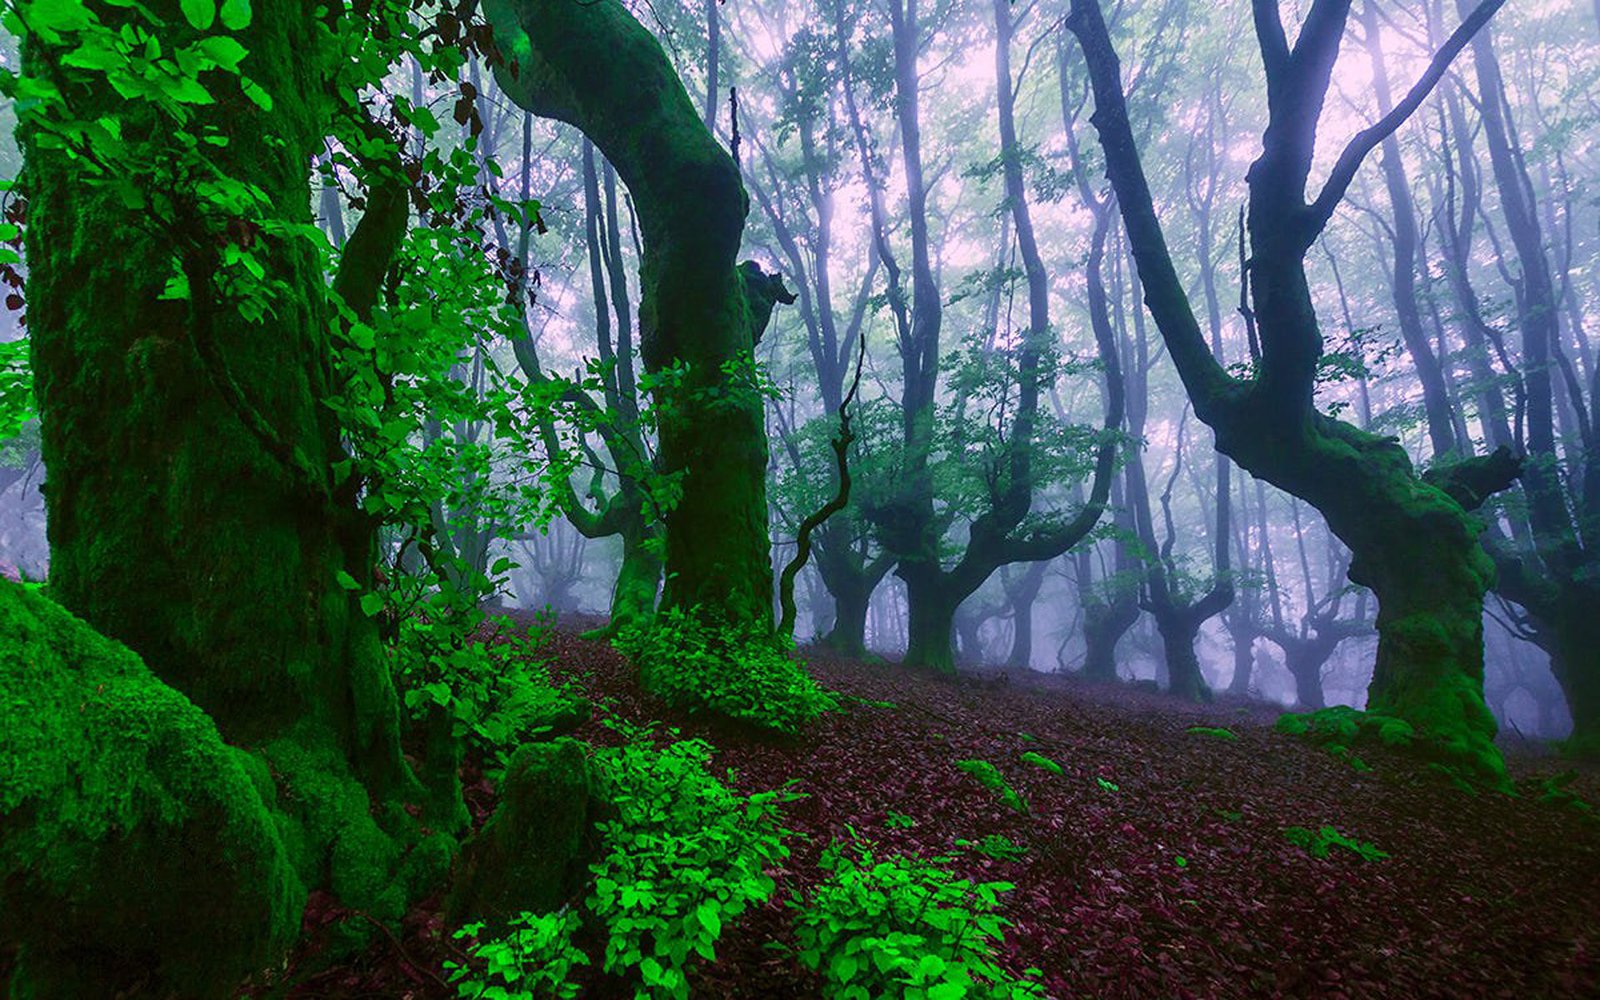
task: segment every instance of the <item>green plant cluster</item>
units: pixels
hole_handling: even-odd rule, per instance
[[[1029,808],[1025,800],[1010,785],[996,767],[989,761],[978,759],[961,760],[956,765],[958,769],[970,775],[981,785],[995,795],[1008,807],[1020,813],[1027,813]]]
[[[717,621],[676,607],[657,614],[651,621],[623,631],[615,643],[638,667],[642,685],[674,706],[709,711],[739,722],[782,733],[794,733],[826,711],[837,708],[837,698],[819,686],[775,638],[757,629]]]
[[[1477,753],[1418,729],[1404,719],[1377,713],[1365,712],[1346,706],[1333,706],[1308,713],[1286,713],[1278,718],[1275,728],[1281,733],[1307,739],[1350,763],[1358,770],[1371,770],[1367,764],[1351,754],[1351,747],[1373,743],[1408,752],[1427,762],[1427,769],[1443,776],[1459,789],[1469,794],[1476,794],[1480,784],[1508,791],[1510,787],[1503,762],[1497,752]]]
[[[997,834],[988,834],[979,840],[957,839],[956,845],[995,860],[1004,861],[1017,861],[1027,856],[1028,848],[1003,835]]]
[[[1365,861],[1377,861],[1391,856],[1369,842],[1350,838],[1331,826],[1324,826],[1315,831],[1299,826],[1290,826],[1283,829],[1283,835],[1287,841],[1306,850],[1313,858],[1324,859],[1328,857],[1332,847],[1338,847],[1357,855]]]
[[[1058,762],[1046,756],[1033,751],[1028,751],[1020,754],[1020,759],[1025,762],[1057,776],[1064,776],[1064,770]]]
[[[447,961],[443,964],[459,997],[474,1000],[573,1000],[582,988],[572,977],[577,967],[590,965],[590,959],[572,940],[581,922],[577,913],[569,909],[556,913],[538,915],[524,912],[511,919],[511,931],[505,936],[471,945],[472,966]],[[482,931],[483,923],[465,925],[454,934],[457,939],[474,938]]]
[[[1042,998],[1043,988],[1031,979],[1039,970],[1029,968],[1019,980],[1000,967],[995,957],[1008,922],[996,913],[999,895],[1014,887],[1008,882],[975,883],[957,878],[943,866],[949,858],[922,859],[900,855],[878,859],[870,842],[848,848],[836,842],[825,850],[820,863],[830,876],[813,890],[805,901],[789,903],[797,912],[795,929],[800,962],[823,976],[823,996],[831,1000],[961,1000],[965,998]]]
[[[1568,787],[1578,778],[1578,771],[1569,769],[1556,774],[1539,778],[1533,784],[1533,791],[1540,803],[1571,809],[1592,819],[1600,818],[1600,811]]]
[[[1236,741],[1239,737],[1231,730],[1223,727],[1191,726],[1185,731],[1190,734],[1207,736],[1226,741]]]
[[[599,824],[603,855],[591,868],[595,879],[583,906],[604,933],[603,972],[633,980],[635,1000],[685,1000],[690,995],[686,969],[697,956],[711,962],[721,934],[749,908],[770,898],[776,885],[766,871],[788,859],[787,832],[779,823],[779,806],[800,796],[786,789],[741,796],[708,771],[712,747],[701,739],[680,740],[656,749],[647,730],[622,726],[624,745],[597,751],[595,762],[603,794],[615,815]],[[485,1000],[567,1000],[578,992],[569,982],[574,969],[591,961],[574,943],[582,918],[575,911],[539,916],[523,913],[508,936],[474,945],[472,968],[450,966],[459,996]],[[477,934],[482,925],[471,925],[458,936]]]
[[[452,737],[501,765],[518,744],[543,737],[558,725],[587,711],[583,698],[569,682],[553,683],[543,651],[550,626],[543,622],[524,634],[511,634],[500,641],[436,644],[429,638],[436,625],[417,616],[402,621],[400,640],[394,647],[396,681],[412,724],[425,727],[434,712],[442,711],[449,722]],[[511,624],[503,620],[494,624],[497,631]]]
[[[684,999],[689,995],[684,969],[693,954],[713,961],[715,944],[724,929],[752,905],[769,899],[776,885],[766,871],[790,855],[783,841],[788,832],[779,825],[779,806],[800,796],[786,789],[740,796],[707,770],[713,748],[703,740],[679,740],[658,751],[637,738],[597,757],[604,795],[618,811],[618,818],[600,824],[607,852],[593,868],[597,881],[588,905],[608,929],[603,967],[606,972],[637,971],[642,984],[635,997]]]

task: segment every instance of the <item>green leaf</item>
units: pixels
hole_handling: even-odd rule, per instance
[[[180,0],[180,5],[182,12],[192,27],[199,31],[208,31],[216,19],[217,13],[217,6],[215,0]]]
[[[240,86],[245,96],[259,107],[262,111],[271,112],[273,105],[272,98],[266,90],[249,78],[240,76]]]
[[[374,617],[382,611],[385,601],[379,593],[370,592],[363,595],[360,600],[360,606],[364,614],[370,617]]]
[[[248,53],[247,49],[231,37],[220,35],[214,35],[202,39],[196,44],[196,48],[219,68],[231,73],[236,73],[240,62]]]
[[[708,901],[699,906],[697,912],[701,923],[713,939],[719,937],[722,929],[720,916],[717,906],[713,903]]]
[[[238,31],[249,26],[252,20],[252,12],[250,0],[224,0],[221,7],[220,16],[224,27],[231,31]]]
[[[340,587],[348,591],[354,591],[362,589],[360,584],[347,572],[343,570],[336,571],[336,579]]]
[[[854,978],[859,968],[859,960],[854,956],[841,953],[835,955],[830,965],[830,971],[835,980],[841,983],[847,983]]]

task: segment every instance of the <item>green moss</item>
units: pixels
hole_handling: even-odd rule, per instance
[[[1226,728],[1218,727],[1192,726],[1185,731],[1190,734],[1207,736],[1227,741],[1236,741],[1238,737],[1236,733]]]
[[[22,955],[13,993],[19,997],[109,996],[131,977],[154,976],[153,996],[171,990],[187,997],[226,997],[242,977],[280,954],[296,935],[305,894],[257,786],[259,763],[222,742],[213,723],[181,694],[161,682],[127,649],[97,634],[57,605],[8,582],[0,582],[0,937],[22,943]]]
[[[502,787],[500,805],[478,836],[463,851],[448,903],[449,922],[483,921],[494,935],[505,933],[514,917],[523,912],[544,913],[556,910],[581,888],[587,875],[585,848],[591,820],[593,776],[582,746],[571,739],[523,746],[511,758]]]
[[[372,813],[372,801],[365,787],[356,781],[340,754],[328,743],[316,740],[316,729],[269,743],[263,750],[277,780],[278,796],[286,820],[298,830],[289,838],[303,850],[297,860],[312,885],[327,886],[346,906],[364,911],[381,921],[397,920],[404,912],[406,900],[403,883],[396,878],[403,846],[394,836],[380,828]]]
[[[1364,743],[1375,743],[1406,751],[1463,779],[1481,782],[1501,790],[1509,788],[1504,762],[1492,744],[1485,744],[1471,731],[1452,730],[1437,724],[1432,728],[1419,728],[1409,720],[1375,712],[1363,712],[1347,706],[1333,706],[1310,713],[1287,713],[1278,718],[1275,728],[1281,733],[1306,739],[1330,749],[1339,748],[1349,755],[1351,747]],[[1471,694],[1471,685],[1463,680],[1446,685],[1447,689]],[[1363,761],[1358,770],[1367,769]],[[1352,765],[1360,759],[1352,756]]]

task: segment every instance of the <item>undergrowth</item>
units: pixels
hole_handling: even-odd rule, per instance
[[[837,698],[819,686],[776,638],[759,631],[727,624],[673,608],[656,615],[649,621],[623,631],[615,643],[638,667],[642,687],[678,707],[707,711],[766,730],[793,734],[828,710],[837,709]]]
[[[1032,979],[1040,970],[1027,969],[1022,980],[1011,976],[996,961],[1007,921],[996,913],[999,896],[1014,887],[1006,882],[975,883],[954,877],[944,866],[950,858],[923,859],[899,854],[879,859],[871,843],[860,842],[847,846],[835,841],[822,853],[821,866],[829,875],[804,900],[788,904],[796,910],[795,932],[799,962],[822,975],[825,1000],[960,1000],[966,998],[1037,1000],[1046,994]]]
[[[1020,794],[1015,791],[993,764],[985,760],[970,759],[959,761],[956,766],[960,770],[972,776],[977,782],[996,796],[1008,807],[1018,812],[1025,813],[1029,811],[1027,804]]]
[[[599,823],[602,857],[590,867],[595,878],[582,907],[605,941],[600,970],[633,983],[635,1000],[685,1000],[690,995],[686,968],[697,958],[714,962],[716,941],[751,906],[769,899],[776,886],[766,870],[781,865],[789,855],[778,807],[800,796],[786,789],[742,796],[707,770],[713,750],[703,739],[677,740],[658,749],[650,743],[650,730],[623,726],[624,745],[597,751],[595,761],[602,795],[615,810],[615,817]],[[570,984],[571,971],[594,960],[573,943],[581,924],[580,913],[522,914],[507,937],[474,945],[472,970],[452,966],[458,996],[478,1000],[566,1000],[578,994]],[[462,930],[475,934],[480,924]]]
[[[1354,839],[1343,834],[1331,826],[1324,826],[1315,831],[1299,826],[1290,826],[1283,829],[1283,837],[1291,843],[1304,848],[1313,858],[1324,859],[1328,857],[1332,848],[1337,847],[1354,854],[1366,861],[1377,861],[1391,856],[1369,842]]]

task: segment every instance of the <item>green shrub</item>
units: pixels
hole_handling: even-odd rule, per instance
[[[972,759],[959,761],[956,766],[960,770],[972,776],[978,783],[1001,799],[1004,804],[1016,811],[1024,813],[1028,812],[1028,806],[1022,798],[1009,784],[1004,777],[992,763],[979,759]]]
[[[525,912],[511,919],[511,932],[502,938],[471,944],[470,953],[480,971],[448,961],[443,964],[459,997],[474,1000],[574,1000],[581,987],[572,978],[576,967],[590,964],[589,958],[571,942],[579,923],[578,915],[569,909],[559,913],[536,915]],[[455,938],[475,938],[483,928],[482,922],[464,926],[455,933]]]
[[[620,726],[626,741],[621,747],[599,750],[594,759],[602,796],[614,807],[614,817],[600,823],[601,859],[590,867],[595,879],[584,905],[604,930],[603,972],[635,979],[635,1000],[686,1000],[690,993],[685,969],[696,955],[710,961],[722,932],[751,906],[769,899],[776,885],[765,869],[781,864],[789,855],[778,819],[779,804],[801,797],[788,790],[739,795],[707,770],[713,749],[702,740],[681,740],[658,749],[649,743],[649,730]],[[491,1000],[564,1000],[577,995],[577,987],[566,985],[574,968],[591,962],[572,942],[580,917],[572,911],[540,916],[521,914],[508,937],[475,946],[473,956],[487,966],[481,974],[448,964],[461,996]],[[475,934],[482,925],[469,925],[461,934]]]
[[[543,650],[549,627],[541,623],[526,635],[515,635],[501,642],[440,643],[434,640],[433,625],[422,618],[402,621],[396,661],[396,683],[412,725],[426,726],[435,712],[442,711],[450,726],[450,735],[464,746],[478,749],[490,761],[503,759],[521,743],[536,739],[587,714],[587,704],[570,684],[553,684]]]
[[[909,815],[893,810],[888,810],[883,825],[889,829],[908,829],[917,826],[917,821]]]
[[[928,860],[900,855],[876,860],[871,844],[859,844],[849,851],[836,842],[824,851],[820,864],[830,875],[802,902],[789,902],[797,912],[795,929],[800,962],[823,976],[823,996],[829,1000],[954,1000],[961,998],[1043,998],[1043,988],[1029,979],[1013,979],[995,960],[1007,921],[995,912],[1000,894],[1014,887],[1006,882],[978,883],[956,878],[942,866],[949,858]],[[1039,970],[1029,968],[1024,976],[1036,976]]]
[[[1064,771],[1061,765],[1048,757],[1033,751],[1028,751],[1020,755],[1021,760],[1057,776],[1062,776]]]
[[[1301,847],[1317,859],[1327,858],[1332,847],[1338,847],[1357,855],[1366,861],[1377,861],[1391,856],[1379,849],[1369,842],[1356,840],[1346,836],[1331,826],[1323,826],[1317,831],[1297,826],[1290,826],[1283,829],[1283,836],[1291,843]]]
[[[1208,736],[1227,741],[1236,741],[1238,738],[1237,734],[1227,728],[1202,726],[1191,726],[1186,731],[1190,734]]]
[[[778,805],[800,797],[787,789],[742,796],[706,771],[713,749],[702,740],[682,740],[657,750],[636,737],[620,747],[601,751],[597,757],[603,795],[616,807],[618,817],[600,824],[605,854],[593,868],[597,880],[587,906],[606,926],[607,940],[602,967],[608,973],[636,973],[641,983],[637,997],[684,999],[689,996],[685,968],[693,955],[714,961],[714,946],[724,929],[752,905],[770,898],[775,884],[765,870],[786,860],[789,854],[778,818]]]
[[[673,608],[620,633],[615,643],[639,668],[642,686],[675,706],[710,711],[728,718],[783,733],[794,733],[826,711],[837,708],[836,698],[820,687],[773,637],[754,630],[714,621]]]

